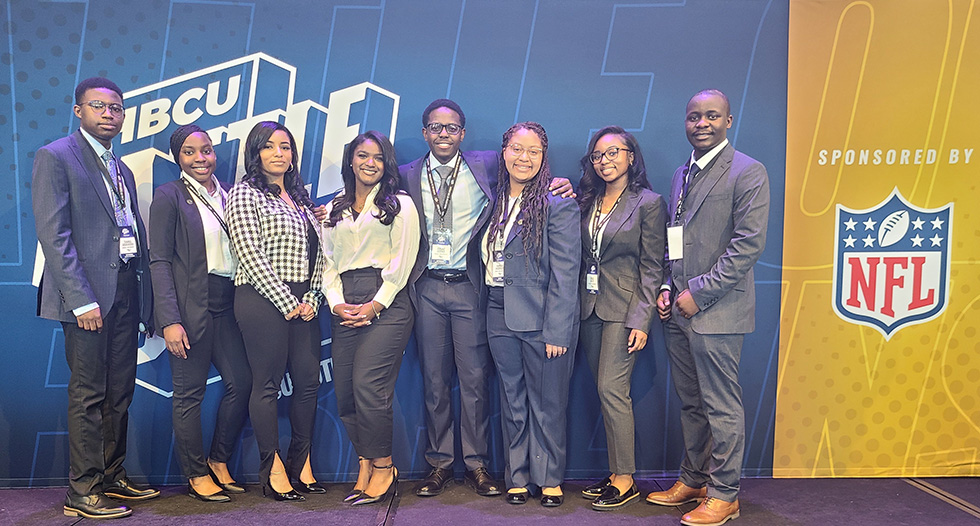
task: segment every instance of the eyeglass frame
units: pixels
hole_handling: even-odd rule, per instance
[[[441,123],[431,122],[425,125],[425,128],[427,132],[433,135],[440,135],[444,129],[449,135],[454,136],[458,135],[465,129],[461,125],[454,123],[443,124]],[[454,127],[458,129],[454,133],[450,127]],[[438,129],[434,129],[434,127],[438,127]]]
[[[522,157],[526,153],[528,154],[528,158],[533,160],[541,157],[546,150],[543,148],[525,148],[521,145],[516,143],[510,143],[505,148],[505,150],[510,150],[513,155],[518,158]]]
[[[610,162],[614,161],[618,158],[620,151],[632,152],[633,150],[617,146],[611,146],[611,147],[602,152],[593,152],[588,155],[593,164],[601,163],[602,159],[605,158]],[[616,151],[610,154],[614,150]]]
[[[124,106],[116,103],[109,103],[99,100],[89,100],[91,101],[82,102],[78,105],[86,105],[96,111],[100,114],[104,113],[107,107],[110,113],[111,114],[117,116],[123,115],[125,110]]]

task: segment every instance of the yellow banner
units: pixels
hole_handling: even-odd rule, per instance
[[[980,472],[980,152],[980,16],[975,1],[876,0],[858,1],[795,0],[790,2],[786,187],[781,328],[773,468],[775,477],[977,476]]]

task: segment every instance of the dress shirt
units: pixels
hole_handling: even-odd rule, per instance
[[[344,210],[340,220],[335,226],[322,228],[324,243],[323,251],[325,258],[323,282],[326,297],[331,313],[336,305],[345,303],[341,274],[349,270],[365,268],[381,268],[382,284],[373,299],[387,308],[392,304],[396,295],[407,283],[417,257],[420,239],[420,228],[417,211],[411,197],[406,194],[396,194],[401,208],[390,225],[383,225],[377,217],[379,211],[373,200],[381,187],[378,183],[368,195],[364,207],[355,220],[351,209]],[[328,206],[328,215],[333,206],[333,200]]]
[[[212,173],[211,179],[215,190],[213,194],[207,191],[205,187],[188,174],[182,172],[182,178],[188,182],[195,196],[194,200],[202,220],[208,269],[208,273],[228,278],[233,277],[237,265],[237,261],[232,253],[230,239],[221,224],[203,201],[207,201],[215,211],[224,219],[227,200],[227,194]]]
[[[439,269],[458,269],[462,270],[466,268],[466,250],[479,217],[489,200],[477,182],[472,172],[459,152],[447,164],[441,164],[430,151],[426,161],[422,162],[420,178],[421,182],[421,193],[427,232],[429,241],[433,239],[433,228],[439,226],[438,216],[436,212],[426,170],[426,162],[432,171],[433,179],[438,190],[441,181],[436,172],[436,167],[447,166],[452,170],[459,158],[460,165],[451,201],[451,207],[447,214],[452,214],[452,226],[453,230],[452,251],[449,265],[433,263],[432,250],[429,251],[428,268]]]
[[[521,209],[521,203],[520,196],[508,197],[508,219],[502,234],[505,246]],[[485,284],[489,286],[503,286],[493,282],[491,258],[492,258],[492,250],[487,247],[490,229],[488,227],[481,241],[481,252],[485,268]],[[493,218],[492,220],[496,221],[500,218]],[[498,232],[498,238],[502,233]]]
[[[315,255],[314,273],[310,276],[310,262],[308,228],[318,229],[314,214],[309,208],[301,207],[302,212],[289,205],[277,195],[265,193],[246,182],[240,182],[234,186],[229,194],[226,212],[227,223],[231,232],[232,245],[239,262],[235,275],[235,285],[251,284],[258,292],[273,303],[282,314],[288,314],[302,301],[317,310],[322,300],[322,271],[323,259],[319,250]],[[299,283],[310,282],[310,287],[301,300],[293,296],[286,282]]]
[[[78,129],[94,150],[96,155],[106,168],[108,170],[107,164],[103,158],[104,153],[112,150],[106,147],[82,128]],[[127,188],[124,183],[123,188],[124,209],[129,225],[136,225],[135,216],[132,209],[132,199]],[[73,313],[76,317],[100,307],[97,301],[92,303],[73,309]],[[115,205],[116,201],[115,193],[108,180],[100,173],[100,177],[111,202]],[[133,227],[133,233],[138,242],[138,228]],[[117,174],[110,174],[114,178]],[[121,171],[119,175],[121,178]]]
[[[696,163],[700,170],[704,170],[714,159],[729,142],[727,138],[714,147],[699,159],[695,160],[695,152],[692,151],[689,163],[689,167]],[[692,180],[689,184],[693,182]]]

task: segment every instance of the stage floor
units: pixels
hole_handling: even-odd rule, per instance
[[[118,524],[138,522],[140,526],[175,525],[239,526],[252,525],[299,526],[389,525],[408,526],[552,525],[571,526],[628,525],[678,525],[681,515],[694,507],[694,503],[678,507],[652,506],[640,500],[618,511],[594,512],[579,493],[584,484],[581,480],[565,482],[566,502],[559,508],[545,509],[534,500],[523,506],[507,505],[502,498],[478,497],[463,485],[450,485],[442,495],[430,498],[417,498],[412,490],[415,481],[401,481],[397,498],[384,504],[352,508],[340,502],[352,484],[331,484],[326,495],[310,496],[306,502],[294,504],[278,503],[262,497],[259,486],[249,486],[249,492],[225,504],[204,504],[187,496],[185,487],[166,486],[160,498],[134,505],[135,513]],[[728,524],[776,526],[955,525],[980,524],[980,478],[943,478],[929,479],[742,479],[741,518]],[[0,525],[67,525],[96,522],[62,515],[65,488],[0,489]],[[671,486],[674,480],[639,480],[642,494]]]

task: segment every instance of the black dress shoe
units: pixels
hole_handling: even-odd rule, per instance
[[[103,494],[111,498],[121,499],[135,501],[146,500],[158,497],[161,491],[149,487],[136,485],[130,482],[126,477],[113,483],[103,485]]]
[[[617,487],[611,485],[606,488],[601,495],[594,500],[592,504],[592,508],[600,511],[618,508],[636,500],[640,495],[635,482],[625,493],[621,493]]]
[[[584,488],[581,493],[583,497],[588,499],[593,500],[600,496],[607,487],[611,485],[611,481],[610,477],[607,477],[602,480]]]
[[[563,495],[546,495],[542,494],[540,501],[542,506],[547,507],[560,507],[563,503]]]
[[[529,492],[527,491],[520,492],[508,492],[506,496],[506,502],[513,505],[522,505],[526,503],[528,498]]]
[[[479,496],[497,496],[502,493],[498,484],[488,472],[484,466],[471,471],[466,471],[464,478],[465,483],[475,491]]]
[[[103,495],[99,494],[79,496],[73,496],[69,494],[66,497],[64,504],[64,516],[75,517],[79,516],[91,519],[108,519],[124,517],[131,515],[133,510],[128,507],[114,502]]]
[[[234,482],[230,483],[224,483],[220,482],[219,478],[209,465],[209,474],[214,483],[220,487],[227,493],[234,494],[241,494],[246,492],[246,488],[243,486],[241,486]]]
[[[365,492],[362,492],[359,497],[355,499],[351,502],[351,506],[355,506],[371,504],[382,502],[388,499],[389,495],[393,497],[397,495],[398,473],[397,469],[391,464],[387,466],[373,466],[373,469],[377,470],[382,469],[393,469],[393,478],[385,492],[377,496],[372,496]]]
[[[188,495],[193,498],[197,499],[204,502],[220,503],[221,502],[230,502],[232,498],[220,491],[214,494],[208,495],[204,495],[197,492],[192,485],[188,484]]]
[[[271,487],[271,483],[267,483],[263,485],[263,496],[268,496],[277,501],[288,501],[301,502],[306,500],[304,496],[301,495],[294,490],[291,490],[287,492],[277,492]]]
[[[447,482],[453,479],[453,474],[452,470],[443,468],[433,468],[427,476],[415,486],[415,491],[416,495],[424,497],[431,496],[435,496],[441,494]]]
[[[305,483],[301,481],[297,481],[293,485],[296,490],[302,493],[313,494],[324,494],[328,491],[324,487],[317,482],[309,483]]]

